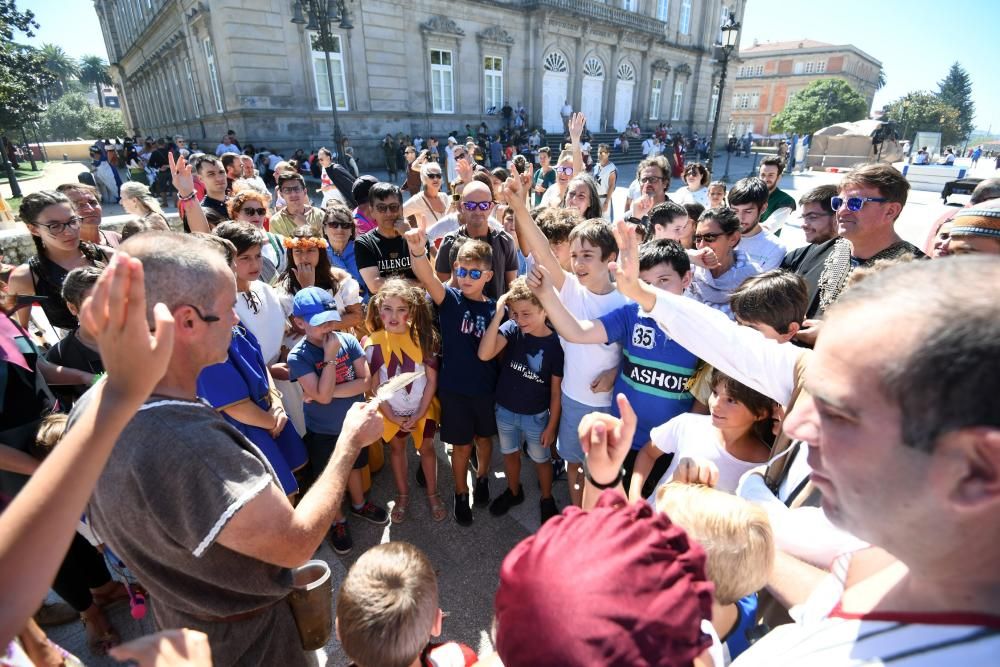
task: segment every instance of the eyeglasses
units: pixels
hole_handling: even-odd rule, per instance
[[[727,235],[722,233],[709,233],[705,234],[695,234],[693,238],[695,244],[702,242],[707,243],[712,243],[722,236]]]
[[[463,267],[460,267],[455,270],[456,275],[460,278],[470,277],[474,280],[477,280],[482,277],[484,271],[477,269],[468,270]]]
[[[649,177],[644,177],[640,179],[640,184],[645,184],[658,183],[664,180],[662,177],[652,176],[647,176]]]
[[[378,212],[383,213],[392,212],[390,213],[395,213],[399,212],[400,208],[400,204],[396,203],[386,204],[379,203],[374,205],[374,207]]]
[[[192,308],[198,317],[202,322],[208,323],[212,323],[221,321],[220,317],[213,315],[204,315],[196,305],[190,304],[181,304],[181,306],[186,306]]]
[[[441,179],[442,177],[442,173],[438,172],[436,173],[430,172],[426,174],[427,178],[432,179]]]
[[[50,234],[57,235],[63,233],[68,228],[77,228],[81,222],[81,218],[77,216],[73,216],[64,222],[42,223],[36,223],[38,226],[46,228]]]
[[[267,208],[245,207],[240,210],[245,215],[251,216],[253,215],[264,216],[267,212]]]
[[[284,194],[296,194],[304,192],[304,188],[299,186],[294,186],[290,187],[282,187],[280,191]]]
[[[463,207],[468,211],[476,211],[474,210],[487,211],[494,205],[494,201],[483,201],[479,202],[471,201],[462,202]]]
[[[831,198],[831,205],[834,211],[840,211],[845,202],[849,211],[856,212],[860,211],[866,202],[882,203],[888,201],[885,197],[854,197],[844,198],[837,196]]]
[[[354,226],[354,224],[350,222],[325,222],[325,227],[332,229],[338,229],[351,230]]]
[[[556,168],[556,171],[564,175],[572,175],[575,171],[572,166],[561,166]]]

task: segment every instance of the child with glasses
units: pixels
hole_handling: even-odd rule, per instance
[[[477,445],[478,466],[474,500],[478,507],[489,503],[488,468],[492,451],[492,438],[497,432],[494,410],[497,367],[493,361],[481,361],[478,355],[480,341],[496,311],[496,303],[484,295],[485,285],[492,279],[492,250],[489,244],[479,240],[466,240],[459,246],[453,267],[452,282],[444,284],[437,277],[427,255],[426,236],[418,228],[405,233],[413,271],[439,309],[442,352],[438,394],[441,404],[441,439],[453,445],[452,465],[455,482],[454,516],[458,525],[469,526],[473,520],[466,477],[473,441]]]

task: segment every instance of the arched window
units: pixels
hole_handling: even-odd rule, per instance
[[[635,72],[633,67],[628,62],[622,62],[619,66],[617,72],[617,79],[624,81],[635,81]]]
[[[544,58],[544,70],[552,72],[568,72],[568,64],[566,59],[559,51],[552,51]]]
[[[599,59],[592,57],[586,60],[583,69],[583,73],[585,76],[589,76],[597,78],[603,78],[605,74],[604,67]]]

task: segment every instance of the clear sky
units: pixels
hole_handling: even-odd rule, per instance
[[[38,46],[44,43],[51,43],[62,47],[70,57],[77,58],[86,55],[97,55],[107,60],[108,56],[93,0],[16,0],[18,11],[31,10],[35,15],[35,19],[40,25],[35,37],[30,39],[17,39],[16,41]]]
[[[882,62],[886,77],[886,86],[876,93],[873,107],[877,109],[913,90],[937,90],[937,82],[944,78],[953,62],[958,61],[970,75],[975,106],[975,128],[985,130],[992,124],[993,134],[1000,133],[1000,89],[995,68],[1000,56],[1000,48],[992,34],[1000,22],[1000,0],[748,0],[741,33],[741,45],[750,46],[755,38],[761,41],[786,41],[805,38],[836,44],[852,44]]]

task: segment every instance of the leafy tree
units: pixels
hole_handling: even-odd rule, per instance
[[[96,109],[81,93],[71,93],[61,97],[55,102],[49,106],[42,116],[42,134],[51,140],[70,140],[87,137],[91,134],[91,130],[94,120]]]
[[[915,91],[891,103],[886,107],[888,118],[894,121],[901,130],[903,139],[912,139],[915,132],[941,132],[943,145],[953,144],[960,140],[963,136],[959,110],[941,101],[940,97],[928,91]]]
[[[955,61],[944,79],[937,84],[939,88],[937,96],[942,102],[958,110],[960,129],[960,134],[955,141],[967,138],[974,129],[974,104],[972,100],[972,87],[969,75],[959,63]]]
[[[95,138],[108,138],[125,137],[128,133],[121,110],[106,108],[94,109],[94,113],[89,130],[89,136]]]
[[[876,90],[880,90],[886,85],[887,81],[885,71],[884,69],[880,69],[876,82]]]
[[[56,79],[56,84],[52,88],[50,95],[51,100],[66,92],[71,79],[76,78],[79,74],[79,68],[77,64],[59,45],[44,43],[39,51],[44,61],[45,67]]]
[[[102,85],[111,85],[112,81],[108,71],[108,65],[101,57],[94,55],[81,57],[79,64],[79,79],[81,83],[91,85],[95,87],[99,106],[104,108],[104,103],[102,89]]]
[[[793,97],[779,114],[771,120],[771,130],[776,132],[795,133],[802,135],[811,134],[822,128],[836,123],[856,121],[868,116],[868,102],[845,81],[841,79],[825,79],[815,81]]]
[[[14,40],[19,35],[34,37],[34,30],[39,27],[31,11],[19,12],[13,0],[0,0],[0,129],[13,130],[37,118],[43,109],[38,98],[38,91],[43,90],[54,82],[55,78],[45,67],[41,55],[31,48],[17,44]]]

